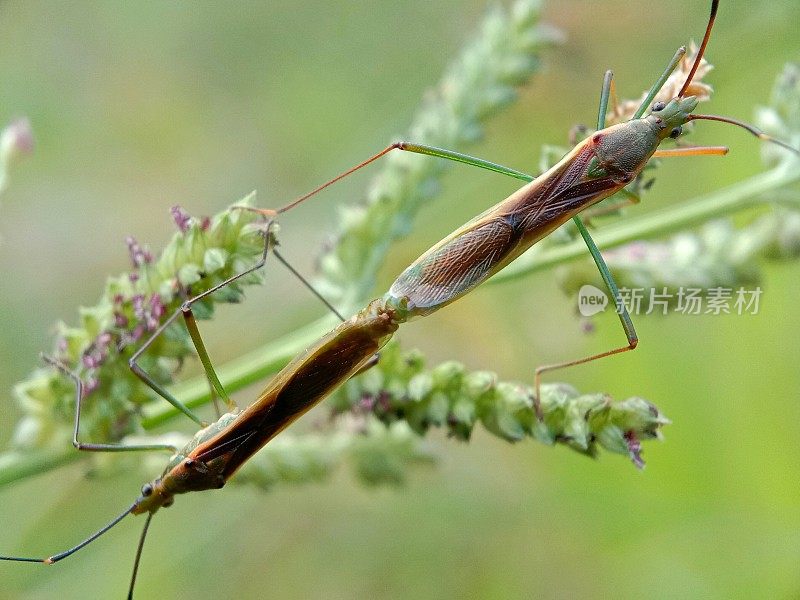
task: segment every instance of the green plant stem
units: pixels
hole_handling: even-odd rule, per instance
[[[17,452],[11,451],[0,454],[0,487],[55,468],[87,457],[87,453],[81,453],[67,443],[63,448],[53,451],[47,451]]]

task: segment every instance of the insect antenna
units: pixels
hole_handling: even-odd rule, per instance
[[[147,516],[138,544],[134,562],[127,599],[132,600],[133,598],[133,593],[139,566],[145,539],[154,513],[150,512]]]
[[[703,40],[697,53],[689,74],[680,91],[678,97],[683,97],[695,74],[703,57],[716,16],[719,4],[719,0],[712,0],[711,12]]]
[[[761,140],[771,142],[795,153],[800,155],[800,151],[792,146],[763,132],[754,126],[739,120],[728,117],[716,115],[692,114],[687,117],[687,121],[696,120],[704,120],[717,121],[731,124],[742,128],[749,132]]]
[[[73,554],[98,538],[112,528],[129,515],[136,505],[134,504],[100,529],[75,546],[63,552],[44,558],[0,556],[0,560],[49,564],[53,564]]]
[[[724,122],[743,128],[761,140],[771,142],[795,153],[800,155],[800,151],[788,144],[765,133],[759,129],[747,123],[728,117],[716,115],[701,115],[693,114],[688,116],[687,121],[696,120],[708,120]],[[698,68],[704,54],[716,17],[720,0],[712,0],[711,11],[705,34],[690,71],[678,95],[679,98],[683,97],[691,82]]]

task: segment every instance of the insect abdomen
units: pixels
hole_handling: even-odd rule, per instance
[[[434,248],[405,270],[393,283],[387,295],[390,300],[406,299],[409,318],[428,314],[464,295],[485,280],[509,252],[520,237],[518,229],[507,219],[495,217]]]

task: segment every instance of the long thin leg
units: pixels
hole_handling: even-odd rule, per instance
[[[614,299],[616,305],[619,318],[628,341],[627,345],[582,358],[574,360],[540,366],[535,369],[534,384],[535,393],[534,406],[538,419],[542,420],[543,416],[539,402],[541,375],[546,372],[560,369],[584,363],[635,349],[638,344],[638,338],[633,323],[615,282],[600,252],[580,218],[575,217],[574,221],[590,252],[599,270],[604,283]]]
[[[575,360],[536,367],[534,381],[535,396],[534,401],[534,406],[539,421],[543,419],[540,403],[540,385],[542,373],[592,361],[604,357],[634,349],[638,343],[638,337],[631,319],[622,299],[617,286],[600,252],[582,221],[577,215],[573,220],[589,250],[598,268],[606,286],[614,300],[621,323],[627,337],[628,345]],[[613,80],[613,74],[610,70],[605,73],[601,94],[597,125],[598,130],[604,128],[606,119],[608,101]],[[665,72],[667,77],[676,66],[670,63],[671,67]],[[654,87],[657,93],[663,83],[658,82]],[[650,104],[648,99],[644,105]],[[683,55],[679,52],[676,57]]]
[[[632,119],[639,119],[649,107],[651,103],[663,86],[666,81],[680,62],[686,53],[686,47],[680,47],[676,52],[659,78],[650,89],[644,100],[637,110]]]
[[[187,300],[148,338],[131,358],[129,364],[134,373],[156,392],[199,424],[204,425],[189,409],[162,386],[153,380],[137,363],[139,358],[162,332],[175,321],[179,314],[183,316],[186,326],[204,369],[212,391],[212,397],[222,399],[229,410],[234,410],[236,406],[223,387],[216,372],[203,340],[195,317],[192,310],[192,305],[237,280],[263,267],[271,249],[274,256],[291,272],[343,322],[345,318],[297,271],[274,249],[272,230],[274,219],[270,218],[265,228],[265,242],[261,257],[254,265],[207,290]]]
[[[53,564],[73,554],[95,540],[108,531],[125,518],[137,506],[134,504],[99,530],[87,538],[77,545],[67,550],[49,557],[41,558],[6,556],[0,556],[0,560],[49,564]]]
[[[270,250],[275,258],[288,270],[342,322],[346,320],[338,310],[323,296],[315,289],[311,283],[288,262],[278,251],[271,242],[271,229],[274,221],[268,221],[265,234],[265,246],[261,258],[255,265],[240,273],[231,277],[214,287],[185,302],[180,309],[184,316],[186,323],[205,370],[212,389],[221,396],[230,410],[236,408],[235,404],[226,393],[214,369],[206,350],[193,314],[191,310],[191,304],[209,295],[234,281],[255,271],[264,266]]]
[[[140,367],[137,362],[142,353],[144,353],[157,337],[167,329],[177,318],[181,312],[179,309],[163,322],[135,353],[129,360],[129,367],[134,374],[138,377],[149,387],[158,394],[165,399],[177,409],[185,414],[196,423],[203,428],[206,424],[202,421],[187,407],[171,394]]]
[[[534,404],[539,420],[543,418],[539,404],[541,376],[544,373],[588,362],[635,349],[638,344],[638,338],[631,318],[621,296],[617,285],[600,252],[581,219],[576,216],[573,220],[588,248],[606,286],[614,301],[621,324],[627,339],[627,345],[578,359],[537,367],[534,378],[535,396]],[[725,147],[684,147],[657,151],[653,156],[660,157],[692,156],[701,155],[724,155],[729,150]],[[613,81],[612,71],[606,71],[599,106],[597,129],[602,129],[605,125],[608,101]],[[675,67],[685,51],[679,50],[662,76],[655,84],[639,111],[643,112],[642,107],[646,108]],[[628,201],[636,201],[629,196]]]
[[[208,382],[209,386],[209,392],[212,403],[217,419],[220,419],[222,415],[222,411],[221,411],[217,395],[214,387],[209,380]]]
[[[613,73],[611,70],[607,70],[604,75],[603,85],[602,85],[600,101],[598,111],[597,130],[603,129],[605,126],[609,99],[613,84]]]
[[[275,249],[273,249],[273,255],[313,294],[335,315],[343,322],[346,320],[342,314],[323,296],[319,293],[307,279],[301,274]]]
[[[616,354],[632,350],[638,345],[638,338],[632,321],[616,284],[600,252],[580,218],[576,216],[573,220],[590,252],[605,284],[614,300],[619,318],[628,342],[626,346],[616,348],[600,353],[574,360],[540,366],[535,369],[534,384],[535,395],[534,406],[539,421],[543,419],[540,403],[540,391],[541,375],[546,372],[588,362]],[[607,71],[605,75],[601,95],[598,117],[597,130],[602,129],[605,125],[608,100],[613,79],[612,71]],[[664,85],[657,82],[658,89]],[[668,71],[674,69],[674,65]]]
[[[87,443],[79,441],[79,433],[82,403],[83,403],[83,383],[78,375],[70,370],[62,363],[49,356],[42,355],[42,359],[59,370],[73,380],[76,392],[75,397],[75,410],[72,446],[81,451],[100,452],[152,451],[157,450],[161,451],[166,450],[174,453],[177,449],[175,446],[167,444],[103,444]]]
[[[80,378],[62,363],[46,355],[42,355],[43,360],[61,371],[74,381],[76,389],[76,397],[75,401],[76,407],[73,438],[73,444],[76,449],[84,451],[103,452],[166,450],[174,453],[178,449],[171,445],[165,444],[131,445],[96,444],[85,443],[78,441],[80,419],[83,396],[83,385]],[[129,515],[136,506],[135,503],[94,533],[76,545],[66,550],[50,556],[41,558],[35,557],[7,556],[0,556],[0,560],[31,563],[54,564],[72,555],[104,534]]]
[[[314,189],[308,193],[277,209],[264,209],[242,206],[237,208],[257,212],[269,218],[273,218],[295,207],[335,183],[379,159],[394,150],[399,150],[442,158],[474,166],[517,178],[526,181],[530,181],[534,178],[527,174],[508,167],[469,155],[428,145],[402,141],[391,144],[379,152]]]
[[[144,526],[137,545],[137,550],[135,556],[134,565],[132,571],[127,598],[131,600],[133,599],[133,593],[135,585],[142,552],[144,544],[154,513],[150,512],[147,516]]]
[[[179,315],[183,316],[187,329],[194,344],[210,384],[214,390],[231,410],[235,405],[224,389],[214,369],[210,358],[204,344],[191,308],[194,303],[210,295],[227,285],[263,267],[272,246],[272,235],[271,230],[274,221],[269,220],[265,229],[265,242],[261,257],[257,263],[242,272],[232,276],[213,287],[187,300],[168,318],[154,332],[142,345],[129,360],[129,365],[132,371],[153,390],[190,418],[202,426],[203,422],[187,407],[171,394],[161,385],[152,379],[137,363],[138,359],[158,337],[176,320]]]
[[[656,158],[683,157],[687,156],[714,155],[722,156],[728,154],[729,148],[725,146],[681,146],[681,147],[662,149],[657,150],[652,156]]]

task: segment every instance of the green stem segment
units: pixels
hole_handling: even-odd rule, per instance
[[[67,443],[56,451],[33,451],[24,453],[11,451],[0,454],[0,487],[16,481],[24,479],[88,457],[87,453],[81,453],[74,449],[71,444]]]

